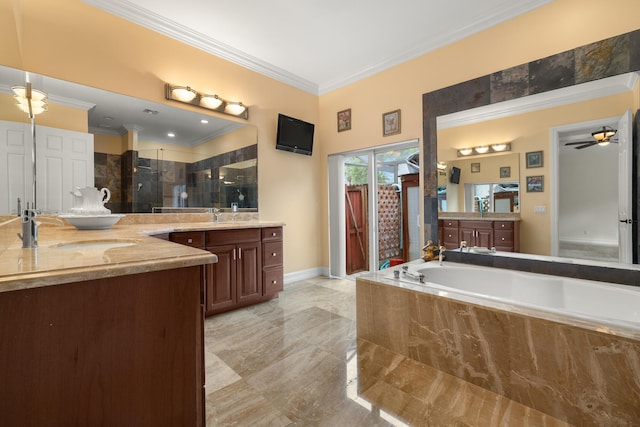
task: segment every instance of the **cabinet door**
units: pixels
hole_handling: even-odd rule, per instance
[[[476,245],[476,230],[473,228],[466,227],[461,224],[459,231],[460,241],[466,241],[467,247],[477,246]]]
[[[493,246],[493,229],[476,229],[476,241],[475,245],[479,247],[490,248]]]
[[[238,253],[236,272],[236,293],[238,303],[254,300],[258,300],[262,295],[262,286],[260,249],[261,243],[257,242],[255,243],[245,243],[237,245]]]
[[[218,262],[211,265],[207,275],[206,292],[206,314],[209,315],[216,311],[236,304],[236,294],[235,290],[236,274],[236,245],[222,245],[218,246],[209,247],[208,250],[218,256]]]

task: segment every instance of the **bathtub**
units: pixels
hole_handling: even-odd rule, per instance
[[[640,337],[640,286],[629,286],[494,268],[444,262],[442,266],[436,263],[420,263],[408,263],[408,271],[415,276],[423,273],[425,281],[421,285],[431,289],[440,295],[461,298],[468,297],[479,301],[483,300],[494,307],[513,311],[518,308],[526,309],[530,316],[539,310],[538,317],[551,318],[569,323],[574,319],[582,326],[589,326],[601,330],[603,325],[621,330],[622,335]],[[399,280],[416,283],[415,279],[409,275],[401,273]]]
[[[367,342],[485,389],[570,424],[584,426],[637,426],[640,414],[640,287],[607,283],[448,262],[424,262],[420,260],[356,278],[357,337],[360,343]],[[404,265],[408,272],[394,276]],[[424,274],[423,283],[413,279]]]

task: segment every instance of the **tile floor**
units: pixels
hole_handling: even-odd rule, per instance
[[[351,280],[316,278],[287,285],[278,298],[266,303],[208,318],[205,322],[205,361],[207,377],[207,426],[402,426],[406,425],[394,415],[375,408],[357,394],[357,372],[355,312],[355,282]]]

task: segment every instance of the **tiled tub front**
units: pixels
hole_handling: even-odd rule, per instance
[[[451,375],[557,419],[579,426],[633,426],[640,420],[640,339],[636,336],[624,337],[571,325],[448,298],[426,291],[423,285],[401,285],[375,277],[357,279],[357,332],[360,349],[369,342],[441,372]],[[359,366],[360,385],[370,386],[373,380],[365,360],[359,359],[364,366]]]

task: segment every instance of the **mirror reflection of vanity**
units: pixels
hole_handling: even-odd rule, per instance
[[[43,185],[54,169],[39,170],[47,166],[47,159],[37,162],[38,192],[38,209],[45,211],[67,211],[72,202],[70,191],[75,187],[93,186],[109,188],[112,196],[108,206],[113,213],[144,213],[168,208],[198,211],[210,208],[231,209],[231,203],[238,203],[238,207],[246,211],[257,211],[257,129],[239,120],[210,115],[206,110],[191,110],[147,101],[29,73],[33,87],[43,91],[48,95],[48,111],[34,117],[38,147],[48,145],[49,141],[39,141],[51,129],[60,129],[75,135],[87,135],[93,149],[86,160],[88,172],[76,184],[54,189],[62,200],[49,205],[46,193],[52,190]],[[30,118],[15,107],[11,86],[25,86],[26,72],[0,66],[0,122],[22,127],[24,140],[30,140]],[[22,175],[18,184],[9,183],[11,198],[2,193],[2,213],[16,213],[18,196],[23,201],[30,201],[29,176]],[[29,166],[25,163],[25,174],[29,174]],[[236,189],[233,193],[228,190],[232,185]],[[26,148],[32,141],[23,141]],[[65,210],[59,208],[64,202]],[[38,151],[38,157],[45,155]]]
[[[558,161],[557,151],[565,142],[562,138],[554,139],[562,127],[583,123],[593,127],[595,122],[621,118],[629,109],[635,113],[639,91],[636,73],[624,74],[635,70],[632,65],[632,40],[640,38],[639,32],[634,32],[499,72],[423,95],[425,142],[425,193],[425,239],[438,239],[438,218],[467,211],[458,197],[458,210],[454,213],[447,187],[447,210],[443,212],[438,193],[442,188],[442,177],[438,182],[438,188],[428,182],[439,176],[437,161],[449,163],[459,160],[451,156],[451,152],[464,147],[507,142],[511,142],[512,152],[519,156],[518,169],[518,175],[519,186],[519,216],[521,228],[521,256],[511,256],[501,261],[501,256],[494,257],[493,265],[511,264],[510,268],[535,269],[534,264],[540,259],[529,255],[553,256],[545,259],[553,264],[542,268],[554,274],[586,274],[587,278],[594,274],[586,266],[577,272],[574,267],[563,265],[563,259],[551,253],[551,237],[558,224],[558,186],[557,177]],[[591,92],[587,97],[578,95],[573,101],[553,100],[555,90],[561,88],[560,95],[584,84],[592,85],[608,77],[628,78],[629,84],[621,89],[616,83],[611,90],[590,88]],[[459,126],[466,129],[472,140],[455,140],[446,134]],[[542,191],[526,191],[529,177],[542,177]],[[544,161],[539,165],[527,165],[527,153],[541,151]],[[538,106],[528,111],[521,111],[524,98],[538,98]],[[480,172],[484,167],[484,157],[466,158],[468,162],[480,163]],[[635,259],[637,263],[637,226],[633,225],[633,234]],[[614,57],[589,56],[591,51],[606,52]],[[599,195],[586,192],[584,198],[589,197],[596,206]],[[577,138],[587,138],[594,129],[588,128]],[[460,170],[472,176],[471,166],[465,164]],[[570,266],[586,263],[575,259],[566,259]],[[449,124],[439,128],[443,119],[449,120]],[[637,219],[637,206],[634,206],[633,220]],[[615,168],[618,166],[602,164],[602,168]],[[507,105],[501,112],[499,105],[505,101]],[[575,192],[589,190],[584,188],[575,188]],[[597,216],[587,221],[592,222],[599,221]],[[630,184],[635,177],[626,176]],[[617,281],[615,273],[609,280]],[[596,209],[583,209],[585,215],[591,210]],[[559,73],[567,74],[560,80]],[[609,267],[622,265],[608,263]],[[580,69],[580,64],[590,68]],[[517,122],[524,127],[516,128]]]

